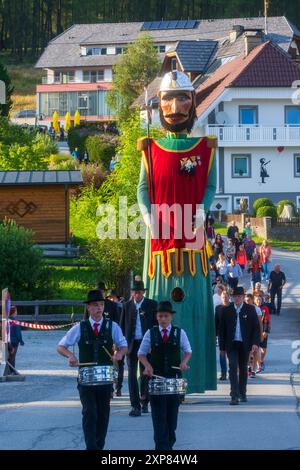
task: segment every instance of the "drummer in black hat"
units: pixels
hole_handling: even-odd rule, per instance
[[[146,332],[138,352],[138,358],[145,368],[144,374],[150,377],[156,376],[168,378],[181,378],[182,372],[188,369],[188,362],[192,354],[190,343],[184,330],[172,325],[174,311],[169,301],[163,301],[158,304],[157,315],[158,326],[155,326]],[[178,412],[180,403],[180,397],[177,393],[168,395],[150,395],[151,410],[154,432],[155,450],[172,450],[176,440],[176,433]]]
[[[239,405],[239,402],[247,402],[247,397],[246,393],[247,385],[247,370],[249,354],[252,349],[253,353],[258,351],[261,339],[261,332],[258,317],[254,306],[244,303],[245,295],[244,287],[238,286],[234,288],[232,295],[233,299],[233,303],[223,309],[219,330],[219,341],[220,353],[224,355],[227,354],[229,362],[229,374],[231,389],[231,398],[230,405]]]
[[[128,344],[127,362],[128,366],[128,380],[130,400],[132,408],[129,415],[133,417],[141,416],[141,413],[147,413],[149,400],[148,393],[148,381],[147,377],[143,375],[143,367],[140,363],[140,375],[141,395],[139,392],[139,387],[137,377],[138,360],[137,353],[142,341],[143,337],[147,330],[156,324],[156,313],[157,305],[156,301],[149,299],[145,297],[145,289],[143,281],[134,281],[132,289],[132,296],[130,300],[124,303],[121,318],[120,325]]]
[[[127,351],[127,343],[118,324],[103,315],[105,306],[104,299],[99,290],[93,290],[88,292],[88,297],[86,301],[87,310],[89,318],[80,322],[70,329],[64,337],[59,343],[57,350],[59,354],[69,359],[69,365],[76,368],[79,364],[88,364],[92,363],[103,366],[110,366],[123,358]],[[103,450],[109,421],[111,390],[111,384],[91,385],[84,385],[78,384],[78,388],[82,407],[82,423],[86,446],[86,450]],[[79,362],[75,354],[68,349],[78,343],[79,351]]]

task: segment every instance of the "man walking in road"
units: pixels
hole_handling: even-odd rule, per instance
[[[274,266],[274,270],[271,272],[270,277],[268,284],[268,292],[270,292],[271,296],[271,308],[274,313],[278,315],[280,315],[282,300],[282,291],[283,287],[286,283],[286,278],[285,274],[281,271],[281,268],[279,264],[278,264]],[[277,308],[275,308],[275,296],[277,296]]]
[[[250,351],[254,353],[258,351],[261,340],[261,332],[258,317],[255,308],[251,305],[247,305],[244,301],[245,296],[243,287],[236,287],[233,292],[233,303],[223,309],[221,318],[221,322],[219,331],[220,349],[222,353],[227,352],[229,363],[229,375],[231,387],[231,400],[230,405],[239,405],[239,400],[242,402],[247,402],[246,387],[247,389],[247,373],[248,359]]]
[[[138,353],[143,337],[148,329],[150,329],[157,324],[156,316],[157,302],[148,298],[144,297],[145,290],[143,281],[135,281],[132,291],[132,298],[123,305],[123,310],[121,316],[120,325],[128,344],[127,362],[128,366],[128,381],[130,400],[132,409],[128,415],[134,417],[141,416],[141,412],[148,413],[148,404],[149,400],[148,391],[148,378],[143,374],[144,368],[140,362],[141,395],[140,397],[137,375],[138,363]]]

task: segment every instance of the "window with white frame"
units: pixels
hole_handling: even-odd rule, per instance
[[[251,155],[249,154],[233,154],[232,157],[232,178],[251,178]]]
[[[54,83],[61,83],[61,73],[56,71],[54,73]]]
[[[84,93],[78,93],[78,109],[82,110],[86,110],[88,109],[89,101],[88,94]]]
[[[107,55],[107,48],[93,47],[95,48],[88,48],[86,54],[87,55]]]
[[[240,106],[239,109],[239,121],[240,125],[257,125],[258,123],[258,107],[256,106]]]
[[[235,197],[234,198],[234,210],[239,210],[240,208],[240,202],[242,198],[247,200],[248,206],[249,209],[249,197],[247,196],[237,196]]]
[[[83,82],[90,82],[90,71],[88,70],[84,70],[83,73]]]
[[[67,72],[67,82],[70,83],[75,82],[75,71],[71,71]]]
[[[98,70],[97,73],[97,79],[98,83],[100,81],[104,81],[104,70]]]
[[[300,177],[300,154],[295,154],[294,157],[294,166],[295,170],[294,175],[296,177]]]
[[[300,126],[300,107],[298,106],[286,106],[285,109],[285,123],[286,125],[295,126]]]
[[[101,82],[99,81],[104,81],[104,70],[100,70],[96,71],[85,70],[84,72],[83,70],[83,82],[92,83]]]

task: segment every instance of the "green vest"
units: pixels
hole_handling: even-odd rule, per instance
[[[150,331],[151,345],[150,362],[154,370],[154,374],[169,378],[182,376],[181,371],[172,368],[172,366],[179,367],[181,360],[181,352],[180,343],[181,329],[177,327],[172,326],[167,344],[163,342],[161,333],[158,326],[154,326]]]
[[[112,365],[112,362],[108,355],[104,350],[103,346],[107,349],[110,354],[113,355],[112,321],[103,317],[103,321],[97,338],[95,335],[89,320],[81,321],[80,326],[81,335],[78,343],[79,351],[79,363],[85,363],[95,362],[99,365]]]

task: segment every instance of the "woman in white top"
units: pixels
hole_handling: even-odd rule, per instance
[[[224,282],[228,281],[227,280],[227,275],[228,263],[224,255],[225,254],[220,253],[216,265],[219,275],[221,276]]]

